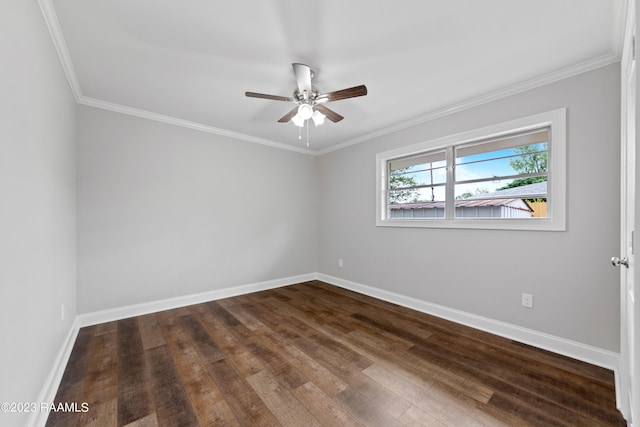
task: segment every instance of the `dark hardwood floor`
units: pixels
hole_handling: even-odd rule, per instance
[[[616,409],[613,372],[323,283],[314,281],[93,326],[81,328],[57,394],[55,402],[88,402],[89,412],[51,413],[46,426],[264,426],[311,426],[315,425],[416,426],[620,426],[627,425]]]

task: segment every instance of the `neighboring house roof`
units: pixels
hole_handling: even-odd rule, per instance
[[[487,206],[507,206],[511,208],[532,212],[533,210],[523,199],[547,198],[547,182],[540,182],[532,184],[501,190],[464,199],[456,200],[455,204],[456,208],[465,208]],[[390,204],[389,209],[395,210],[426,209],[444,209],[445,202],[420,202],[418,203],[410,203]]]
[[[524,199],[545,198],[547,197],[547,181],[542,182],[511,188],[471,197],[465,200],[483,199],[489,197],[515,197]]]
[[[531,211],[530,207],[524,203],[519,199],[475,199],[477,200],[469,199],[456,200],[456,208],[461,207],[499,206],[508,206],[512,208]],[[406,210],[413,209],[434,209],[439,208],[443,209],[445,204],[444,202],[422,202],[418,203],[389,204],[389,209],[395,210],[400,209]]]

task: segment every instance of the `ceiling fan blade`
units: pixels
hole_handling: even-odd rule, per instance
[[[290,119],[296,115],[298,111],[298,107],[295,107],[277,121],[283,123],[290,121]]]
[[[266,99],[273,100],[289,102],[295,102],[294,98],[289,97],[274,95],[265,94],[252,92],[245,92],[245,96],[249,97]]]
[[[367,89],[365,85],[360,85],[353,87],[349,88],[331,92],[319,95],[316,102],[329,102],[356,97],[363,96],[367,95]]]
[[[306,90],[307,97],[311,95],[312,91],[311,78],[311,70],[309,66],[304,64],[296,63],[292,64],[297,83],[298,89],[300,94],[304,94]]]
[[[337,122],[341,121],[344,117],[323,105],[320,104],[315,106],[316,109],[322,113],[330,120],[333,122]]]

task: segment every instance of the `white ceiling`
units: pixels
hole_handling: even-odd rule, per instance
[[[375,0],[249,0],[227,1],[197,0],[40,0],[74,93],[80,103],[153,118],[243,139],[301,151],[307,150],[294,125],[276,121],[293,107],[289,103],[244,97],[245,91],[291,96],[296,84],[290,63],[303,62],[315,70],[314,84],[324,93],[365,83],[369,90],[368,96],[333,102],[327,105],[346,118],[342,122],[310,127],[310,151],[321,152],[358,142],[474,102],[519,90],[619,60],[624,19],[625,0],[444,0],[438,1],[412,0],[387,1]]]

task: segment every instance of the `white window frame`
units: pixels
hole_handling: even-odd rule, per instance
[[[389,227],[449,228],[510,230],[561,231],[566,231],[566,108],[559,109],[444,137],[376,154],[376,225]],[[546,218],[456,218],[453,214],[443,218],[409,219],[387,218],[387,187],[388,161],[396,159],[411,156],[434,150],[442,149],[527,131],[543,127],[550,127],[550,139],[548,157],[548,201]],[[451,189],[447,194],[446,205],[451,212],[454,202]],[[447,169],[447,186],[452,188],[453,171]]]

